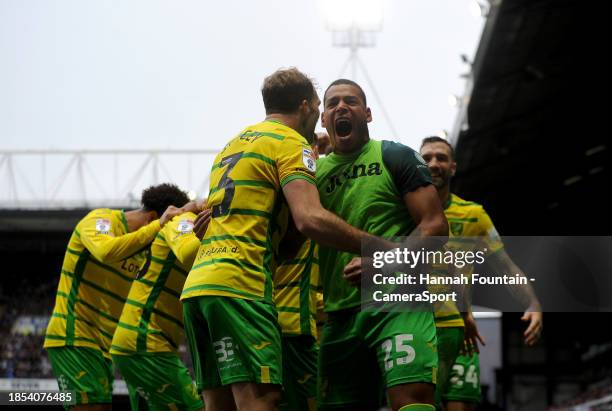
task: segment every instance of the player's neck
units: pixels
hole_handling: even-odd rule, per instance
[[[149,213],[145,212],[142,210],[133,210],[125,212],[125,217],[127,222],[128,230],[129,232],[133,232],[137,230],[143,226],[149,223],[150,221]]]
[[[438,193],[442,207],[444,208],[448,202],[450,198],[450,185],[446,185],[446,186],[439,189],[438,188]]]
[[[365,134],[361,136],[356,144],[341,145],[341,144],[336,145],[333,150],[335,154],[348,155],[360,152],[368,143],[370,141],[369,134]]]
[[[266,116],[265,121],[273,121],[278,122],[299,132],[302,132],[299,129],[299,119],[297,115],[293,114],[288,114],[274,113]]]

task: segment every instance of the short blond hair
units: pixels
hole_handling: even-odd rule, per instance
[[[316,95],[315,87],[312,80],[307,76],[296,68],[292,67],[287,69],[280,69],[264,79],[264,82],[261,90],[266,114],[271,114],[276,113],[287,114],[296,112],[303,100],[312,101]]]

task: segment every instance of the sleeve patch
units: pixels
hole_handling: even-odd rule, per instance
[[[96,232],[99,234],[109,234],[111,229],[111,221],[107,219],[100,218],[96,220]]]
[[[303,163],[308,170],[312,172],[316,172],[316,158],[314,154],[313,150],[307,148],[303,148]]]
[[[191,233],[193,230],[194,224],[194,220],[184,219],[179,222],[179,223],[177,227],[177,230],[181,235]]]

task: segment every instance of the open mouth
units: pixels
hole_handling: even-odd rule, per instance
[[[335,120],[335,131],[337,136],[340,137],[345,137],[349,135],[351,133],[352,129],[352,124],[349,119],[345,118],[340,118]]]

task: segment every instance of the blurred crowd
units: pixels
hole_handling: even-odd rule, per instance
[[[51,313],[54,302],[57,285],[54,278],[51,282],[33,285],[24,279],[8,287],[0,283],[0,378],[54,378],[49,360],[43,347],[44,335],[44,327],[38,327],[18,326],[18,319],[27,319],[36,320],[44,316],[46,324]],[[191,369],[191,360],[186,346],[182,343],[179,349],[179,354],[186,365]]]
[[[16,327],[17,320],[26,317],[37,318],[41,316],[49,317],[54,300],[56,286],[55,281],[46,283],[32,284],[24,278],[8,287],[0,284],[0,337],[0,378],[52,378],[52,372],[50,364],[42,348],[44,335],[40,330]]]
[[[555,411],[578,410],[588,409],[589,411],[610,410],[612,409],[612,379],[609,378],[596,384],[596,385],[577,395],[572,398],[562,402],[556,406],[550,408],[550,411]],[[603,399],[609,396],[609,400],[595,405],[590,406],[587,408],[583,406],[584,404]]]

